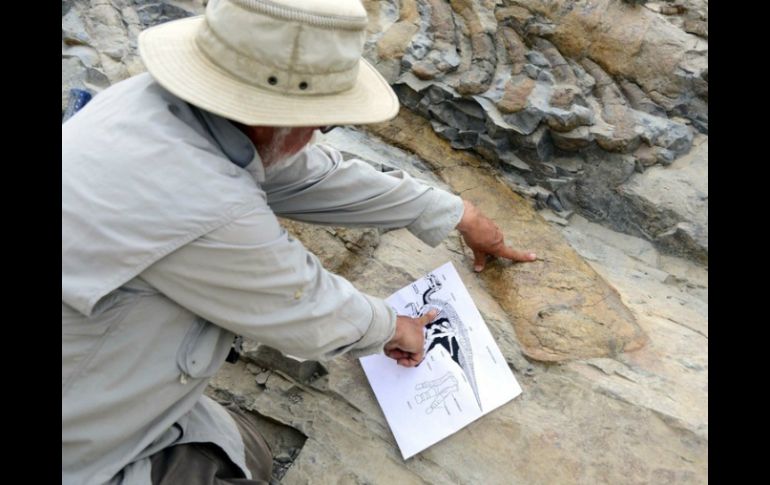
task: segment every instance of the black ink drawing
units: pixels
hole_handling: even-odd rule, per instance
[[[421,316],[433,309],[438,310],[438,314],[434,320],[426,326],[425,345],[426,356],[435,346],[442,346],[454,361],[461,367],[466,378],[474,393],[479,409],[483,412],[475,376],[474,367],[472,358],[473,354],[470,340],[465,326],[452,305],[447,301],[436,298],[434,294],[441,289],[442,284],[434,274],[430,273],[426,277],[428,287],[422,295],[421,307],[416,303],[410,303],[407,307],[411,312],[413,316]]]
[[[417,404],[422,404],[432,399],[432,401],[425,411],[426,414],[431,414],[435,409],[444,404],[444,401],[454,393],[458,391],[458,383],[456,378],[450,373],[446,373],[445,375],[437,379],[420,383],[415,386],[415,390],[423,391],[414,396]]]

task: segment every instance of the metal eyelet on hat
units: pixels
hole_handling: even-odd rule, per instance
[[[268,79],[268,83],[271,85],[273,85],[277,84],[278,81],[276,77],[274,76],[270,76]]]
[[[304,81],[303,81],[299,83],[299,89],[304,90],[308,87],[308,83]]]

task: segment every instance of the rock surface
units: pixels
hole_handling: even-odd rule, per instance
[[[224,367],[210,385],[210,393],[235,396],[240,404],[301,433],[307,440],[281,481],[288,484],[331,483],[517,483],[702,483],[707,480],[708,438],[707,271],[687,261],[659,254],[651,242],[613,232],[574,215],[568,227],[550,227],[516,195],[509,192],[507,211],[496,213],[510,240],[539,252],[545,259],[540,266],[497,263],[479,276],[470,270],[470,260],[457,235],[432,250],[401,229],[375,236],[371,230],[344,231],[294,224],[291,229],[313,251],[324,254],[323,262],[365,291],[384,297],[445,261],[453,261],[523,389],[521,396],[404,463],[362,370],[355,360],[345,357],[323,364],[329,373],[305,384],[276,371],[260,386],[242,364]],[[478,194],[494,191],[495,184],[503,187],[486,163],[452,149],[412,126],[405,140],[387,139],[402,147],[419,138],[424,168],[404,168],[429,182],[436,175],[451,186],[462,179],[480,184],[463,192],[488,210],[497,206]],[[609,348],[589,344],[605,333],[572,335],[599,312],[569,300],[568,284],[590,296],[605,291],[606,300],[595,304],[629,317],[623,323],[645,337],[646,344],[627,352],[607,352]],[[575,315],[571,325],[563,329],[564,347],[532,346],[527,339],[532,326],[526,323],[527,308],[553,304],[560,297],[565,303],[563,307]],[[398,165],[415,157],[361,133],[337,129],[327,141],[342,148],[351,156],[362,146],[368,162]],[[509,290],[514,285],[528,288],[524,298]],[[392,135],[384,125],[373,130]],[[424,170],[425,165],[435,167],[435,174]],[[557,352],[561,363],[550,363]],[[377,157],[386,151],[387,161]],[[585,266],[578,254],[590,262]]]

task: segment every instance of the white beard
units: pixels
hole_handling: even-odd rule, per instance
[[[309,142],[301,149],[295,153],[288,156],[276,151],[275,147],[280,146],[291,128],[277,128],[274,143],[268,147],[266,155],[263,159],[263,166],[266,172],[269,171],[280,170],[291,164],[296,158],[300,154],[309,147],[317,143],[320,139],[318,130],[314,130]]]

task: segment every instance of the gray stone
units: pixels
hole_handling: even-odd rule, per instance
[[[509,166],[510,166],[522,171],[531,171],[530,165],[523,161],[518,157],[511,152],[507,152],[502,154],[500,158],[502,162]]]
[[[693,137],[692,131],[686,125],[662,118],[650,115],[640,111],[630,110],[631,115],[637,123],[638,130],[643,141],[650,145],[655,145],[667,149],[676,156],[686,153],[692,145]]]
[[[523,136],[515,133],[511,135],[511,139],[514,146],[524,149],[531,153],[537,159],[543,161],[549,161],[553,153],[553,146],[549,130],[545,126],[541,126],[531,134]]]
[[[691,148],[693,135],[689,128],[684,125],[672,123],[654,139],[654,143],[668,150],[676,155],[680,155],[686,153]]]
[[[109,85],[109,81],[105,75],[96,69],[85,66],[79,57],[71,57],[67,56],[62,58],[62,113],[64,112],[69,100],[69,94],[71,89],[84,89],[94,94]]]
[[[591,109],[575,104],[568,110],[557,108],[551,108],[543,114],[545,121],[552,130],[562,132],[570,131],[580,126],[590,126],[594,124],[594,115]]]
[[[90,44],[90,37],[87,31],[79,10],[74,8],[69,8],[66,14],[62,18],[62,39],[67,45],[80,44]]]
[[[109,4],[97,4],[88,9],[85,20],[86,25],[92,39],[92,45],[102,54],[104,58],[108,58],[113,62],[118,62],[123,58],[129,54],[130,47],[127,41],[127,33],[125,25],[119,11]],[[103,65],[106,70],[112,66]],[[103,64],[109,59],[103,59]]]
[[[259,385],[265,385],[268,380],[269,376],[270,378],[271,372],[269,371],[264,371],[257,374],[256,375],[255,382]]]
[[[555,167],[557,175],[574,175],[582,171],[583,163],[581,159],[577,157],[555,157],[549,162]]]
[[[537,51],[530,51],[525,54],[527,59],[532,65],[543,68],[550,68],[551,64],[547,58],[544,55]]]
[[[649,98],[639,86],[627,80],[620,80],[620,87],[634,109],[659,117],[666,117],[666,113],[664,109]]]
[[[656,158],[657,162],[663,165],[671,165],[675,159],[676,154],[670,150],[663,148],[657,147],[656,154]]]
[[[72,45],[62,44],[62,58],[77,57],[85,68],[98,68],[100,65],[100,57],[98,51],[91,47],[86,45]],[[110,85],[108,81],[106,85]]]
[[[420,103],[423,98],[423,95],[406,84],[397,81],[392,87],[397,95],[402,106],[403,106],[423,114],[423,109]]]
[[[155,0],[133,0],[137,6],[136,11],[140,22],[143,28],[149,27],[170,21],[185,18],[195,14],[193,10],[187,10],[178,6],[166,2],[162,2]]]
[[[543,115],[541,111],[536,109],[526,109],[515,113],[505,114],[500,117],[506,125],[511,127],[511,131],[515,134],[525,136],[531,134],[536,130],[543,118]]]
[[[244,350],[241,355],[248,362],[254,363],[262,368],[280,372],[300,382],[308,382],[327,374],[326,368],[320,362],[309,360],[305,360],[285,355],[273,348],[263,345],[252,344],[249,348],[244,344]]]
[[[431,124],[435,132],[443,138],[447,139],[451,142],[457,140],[459,134],[459,130],[446,124],[436,120],[431,120]]]
[[[507,185],[515,192],[523,196],[528,196],[532,195],[528,191],[530,185],[524,177],[513,171],[504,169],[500,175],[501,179]]]
[[[500,162],[505,154],[511,151],[512,149],[511,143],[508,137],[503,134],[499,137],[494,138],[484,133],[478,135],[477,140],[477,146],[473,149],[487,160],[493,162]]]
[[[548,61],[550,65],[550,70],[553,74],[557,82],[572,85],[577,83],[577,77],[570,66],[567,61],[553,44],[542,38],[536,37],[531,40],[532,45],[542,53]]]
[[[593,142],[594,137],[588,126],[582,126],[566,132],[552,132],[551,137],[555,146],[560,149],[568,151],[577,151],[587,147]]]
[[[708,39],[708,23],[701,20],[689,19],[684,21],[684,30],[689,33]]]
[[[62,8],[62,17],[66,15],[72,7],[74,0],[62,0],[61,4]]]
[[[552,210],[548,209],[543,209],[538,212],[546,221],[563,226],[567,226],[570,222],[566,219],[558,216]]]
[[[451,141],[451,146],[456,149],[464,149],[477,148],[479,144],[479,134],[475,131],[470,131],[464,130],[457,132],[457,136]]]
[[[553,85],[556,81],[553,75],[548,69],[543,69],[539,71],[537,77],[537,81],[546,84]]]
[[[448,101],[435,104],[429,106],[428,111],[432,116],[445,124],[462,131],[484,131],[485,125],[483,118],[479,119],[474,116],[470,116],[465,112],[458,108],[457,104]]]
[[[608,152],[614,152],[625,153],[634,151],[640,145],[641,137],[636,131],[632,131],[626,124],[616,126],[605,124],[594,124],[589,129],[597,145]]]
[[[511,131],[518,134],[525,135],[533,133],[537,127],[543,115],[537,110],[525,110],[515,113],[502,115],[493,102],[481,96],[475,96],[474,99],[484,111],[486,118],[485,127],[492,125],[497,129],[494,131],[505,132]]]
[[[571,177],[547,177],[543,182],[546,187],[554,193],[565,185],[570,184],[575,180]],[[551,207],[556,211],[561,213],[565,211],[564,206],[558,198],[555,200],[550,202],[549,205]]]
[[[584,166],[585,176],[575,181],[574,189],[574,199],[569,202],[578,207],[580,212],[592,221],[607,224],[613,224],[618,220],[628,220],[628,211],[614,188],[626,181],[635,173],[635,160],[632,156],[617,154],[606,154],[594,152],[588,152]]]
[[[577,80],[576,84],[580,87],[585,95],[590,95],[593,91],[596,85],[596,80],[577,62],[571,59],[567,59],[567,63],[571,68]]]
[[[677,159],[668,167],[652,167],[619,187],[619,191],[631,211],[636,225],[642,229],[649,239],[659,243],[662,249],[689,257],[705,263],[708,259],[708,141],[701,141],[690,153]]]
[[[547,206],[553,210],[557,212],[562,212],[565,210],[558,198],[552,194],[550,194],[546,201]],[[554,180],[553,178],[548,180]]]
[[[532,79],[537,80],[539,75],[542,69],[533,64],[526,64],[522,67],[527,76],[531,78]]]

